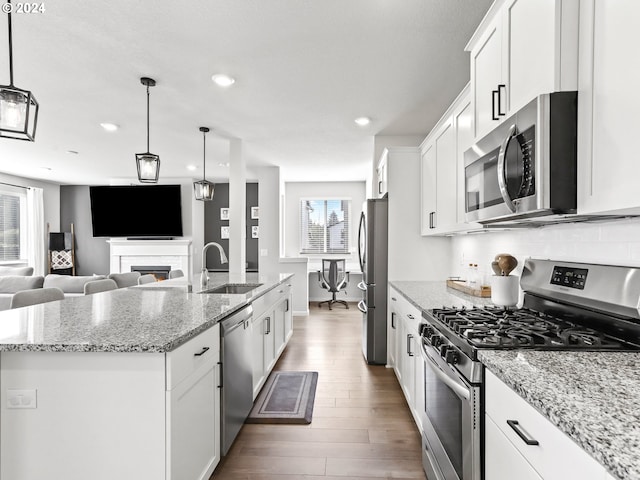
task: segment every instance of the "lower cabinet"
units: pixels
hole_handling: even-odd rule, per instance
[[[421,348],[418,327],[421,320],[421,311],[411,304],[391,286],[389,292],[390,304],[389,311],[390,319],[394,332],[388,342],[394,343],[391,348],[394,352],[394,363],[393,367],[407,402],[418,428],[422,429],[420,410],[424,403],[424,392],[422,387],[424,383],[424,368],[419,348]]]
[[[485,418],[485,477],[491,480],[526,479],[563,480],[569,479],[592,480],[605,480],[606,476],[605,468],[491,372],[486,369]]]
[[[253,302],[252,338],[253,366],[253,400],[257,396],[292,334],[291,285],[281,285]]]

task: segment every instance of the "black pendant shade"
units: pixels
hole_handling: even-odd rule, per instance
[[[206,180],[206,134],[210,129],[206,127],[200,127],[199,131],[203,132],[203,179],[199,181],[193,183],[195,199],[202,201],[209,201],[213,200],[214,196],[214,184]]]
[[[9,55],[9,69],[10,85],[0,85],[0,137],[29,141],[34,141],[36,130],[39,105],[32,93],[14,86],[13,79],[12,27],[11,8],[9,8],[8,19]],[[10,0],[7,0],[7,4],[11,4]]]
[[[140,79],[142,84],[146,86],[147,96],[147,151],[144,153],[139,153],[135,154],[137,167],[138,179],[141,183],[157,183],[159,178],[160,158],[159,156],[149,152],[149,87],[152,87],[156,85],[155,80],[147,77],[143,77]]]

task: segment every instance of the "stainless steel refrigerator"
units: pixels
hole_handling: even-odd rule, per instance
[[[363,299],[359,302],[358,307],[363,314],[363,354],[368,364],[386,364],[387,358],[387,269],[388,247],[388,198],[367,200],[364,204],[360,220],[358,239],[358,249],[362,280],[358,286],[363,293]]]

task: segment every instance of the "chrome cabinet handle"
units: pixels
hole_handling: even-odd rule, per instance
[[[498,164],[497,168],[498,182],[500,192],[505,204],[512,212],[516,213],[516,208],[511,198],[507,189],[506,176],[506,162],[505,158],[507,150],[511,141],[518,133],[516,125],[515,124],[510,127],[509,131],[500,148],[498,158]]]
[[[506,95],[506,85],[504,84],[500,84],[499,83],[497,93],[498,91],[498,116],[505,116],[507,111],[503,112],[502,109],[502,91],[504,90]]]
[[[499,118],[496,113],[496,99],[497,99],[499,95],[499,91],[498,90],[494,90],[490,93],[492,93],[492,120],[499,120]]]
[[[396,329],[395,321],[395,317],[396,313],[395,312],[391,312],[391,325],[392,329]]]
[[[519,427],[519,422],[516,420],[507,420],[507,423],[516,433],[527,445],[536,446],[540,444],[537,440],[527,437],[523,431]]]
[[[432,229],[436,228],[436,221],[435,217],[436,213],[437,212],[433,211],[429,213],[429,228]]]
[[[413,337],[413,335],[411,334],[407,334],[407,352],[408,356],[414,356],[414,354],[415,353],[411,352],[411,340]]]
[[[203,347],[201,351],[199,353],[195,353],[194,356],[199,357],[197,356],[201,356],[207,352],[210,348],[208,347]]]
[[[265,335],[266,335],[270,334],[271,330],[271,321],[270,317],[266,317],[267,331],[266,329]]]
[[[380,181],[378,183],[378,194],[382,194],[382,183],[384,182]]]

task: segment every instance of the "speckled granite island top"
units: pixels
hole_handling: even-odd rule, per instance
[[[622,480],[640,480],[640,365],[640,353],[585,352],[483,351],[479,355],[482,362],[503,381],[608,469],[609,473]]]
[[[0,351],[97,352],[142,352],[157,353],[168,352],[212,326],[227,316],[290,278],[291,274],[264,276],[249,273],[242,282],[236,281],[227,274],[210,274],[209,289],[225,283],[262,283],[259,287],[247,294],[201,294],[199,286],[189,284],[186,279],[170,280],[149,286],[127,288],[85,296],[71,297],[64,300],[0,312]]]

